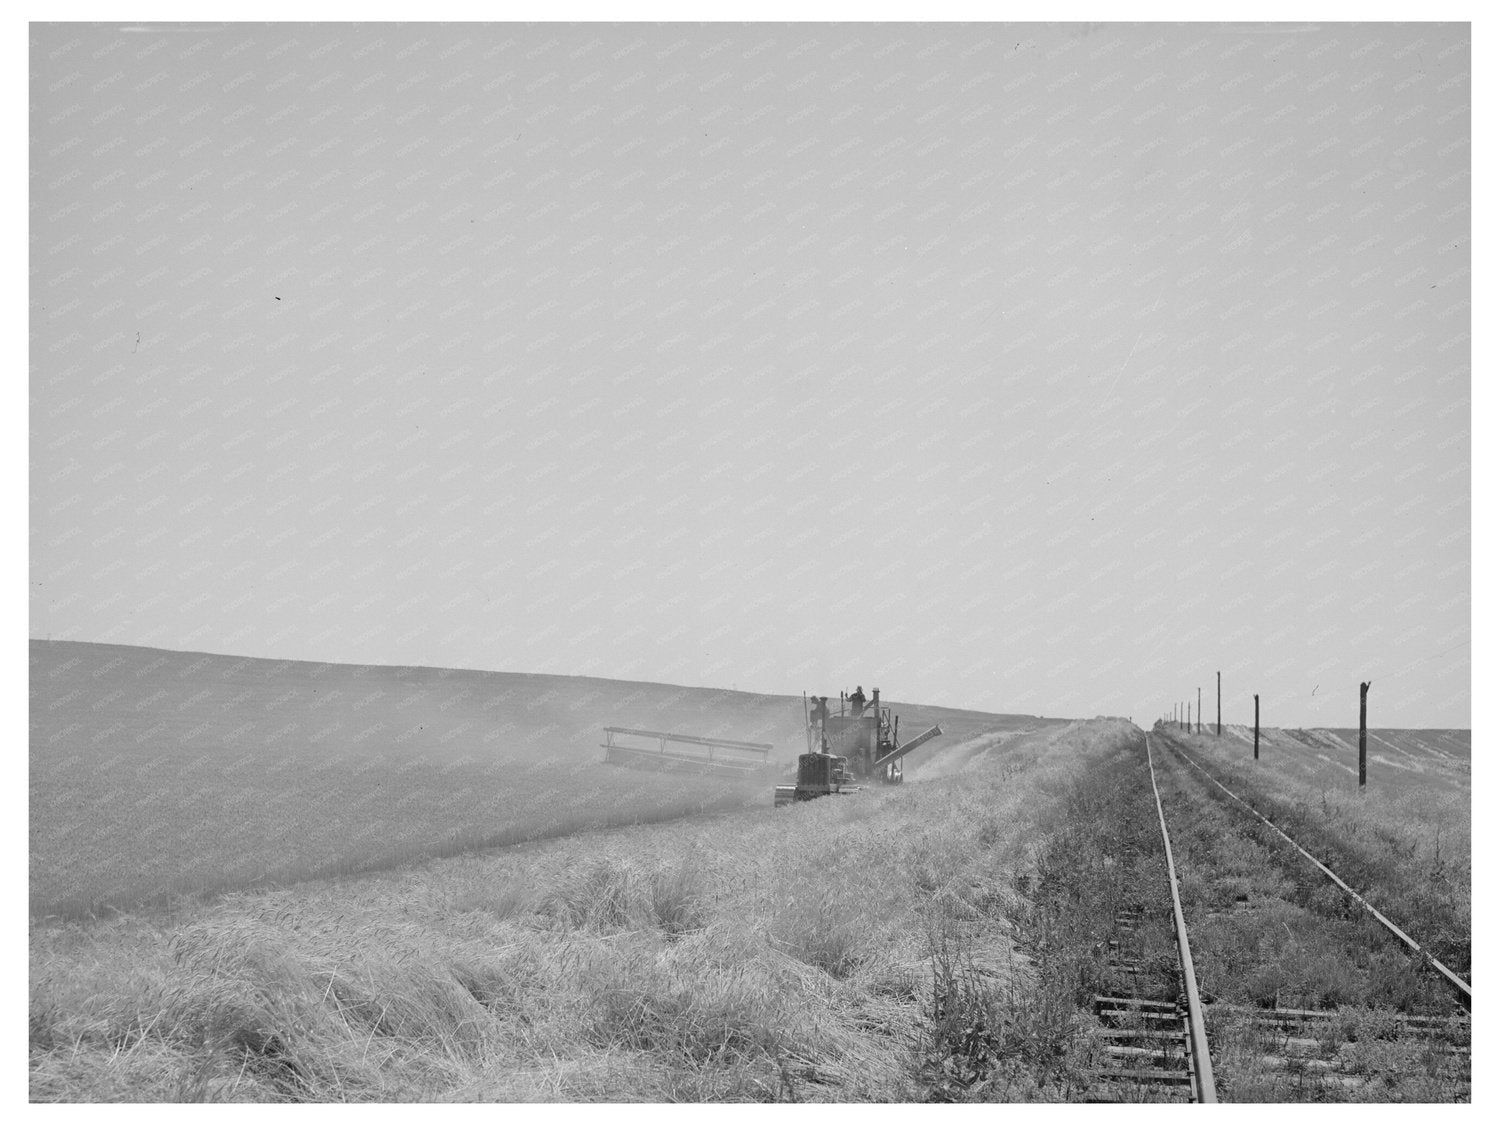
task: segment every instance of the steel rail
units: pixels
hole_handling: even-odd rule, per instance
[[[1178,890],[1178,884],[1169,836],[1155,774],[1148,733],[1145,737],[1148,762],[1165,852],[1173,908],[1175,932],[1188,1010],[1192,1070],[1195,1100],[1202,1104],[1217,1104],[1217,1098],[1201,1003],[1199,998],[1189,942]]]
[[[1263,823],[1300,853],[1413,952],[1419,955],[1459,993],[1459,999],[1465,1008],[1471,1010],[1471,986],[1428,952],[1324,864],[1311,854],[1274,823],[1222,784],[1180,747],[1173,745],[1168,741],[1171,748],[1213,784]]]

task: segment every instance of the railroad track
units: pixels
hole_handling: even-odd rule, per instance
[[[1100,1026],[1095,1034],[1101,1041],[1103,1061],[1093,1077],[1116,1089],[1115,1096],[1097,1100],[1160,1101],[1212,1101],[1216,1098],[1200,1096],[1200,1088],[1212,1094],[1212,1087],[1200,1087],[1192,1063],[1192,1037],[1189,1019],[1180,1003],[1128,997],[1096,995],[1093,1009]]]
[[[1261,820],[1444,981],[1465,1013],[1451,1016],[1265,1007],[1205,1002],[1200,993],[1151,739],[1147,734],[1145,744],[1172,903],[1172,923],[1178,958],[1179,994],[1174,998],[1144,995],[1132,983],[1138,979],[1140,950],[1134,938],[1143,919],[1139,911],[1124,908],[1115,918],[1115,938],[1108,944],[1110,979],[1121,984],[1117,994],[1094,997],[1102,1061],[1094,1076],[1118,1093],[1106,1100],[1217,1102],[1219,1095],[1210,1047],[1210,1030],[1220,1048],[1232,1043],[1236,1066],[1270,1074],[1314,1101],[1333,1096],[1379,1097],[1383,1084],[1397,1081],[1369,1065],[1371,1051],[1385,1050],[1408,1068],[1418,1065],[1446,1095],[1467,1100],[1470,1088],[1470,987],[1304,849],[1175,746],[1171,748],[1241,808]],[[1252,907],[1243,900],[1205,915],[1205,922]]]
[[[1209,1014],[1221,1041],[1234,1041],[1257,1069],[1277,1075],[1319,1100],[1337,1088],[1364,1096],[1379,1095],[1386,1079],[1384,1074],[1356,1073],[1360,1051],[1391,1050],[1405,1043],[1407,1064],[1419,1066],[1452,1091],[1467,1099],[1470,1089],[1470,1031],[1468,1018],[1383,1017],[1383,1027],[1359,1028],[1359,1018],[1335,1011],[1210,1005]]]
[[[1104,1062],[1095,1075],[1106,1083],[1126,1083],[1135,1100],[1182,1100],[1207,1104],[1218,1102],[1202,1007],[1178,890],[1177,875],[1148,738],[1146,743],[1147,757],[1171,896],[1174,934],[1178,955],[1179,995],[1172,1001],[1134,996],[1095,996],[1095,1014],[1100,1023]],[[1139,912],[1127,910],[1116,916],[1116,937],[1110,967],[1117,974],[1131,979],[1138,975],[1138,953],[1131,940],[1141,919]]]
[[[1230,800],[1272,831],[1278,837],[1294,849],[1398,941],[1419,957],[1446,982],[1459,1004],[1467,1011],[1471,1010],[1471,985],[1426,950],[1346,883],[1334,872],[1305,849],[1280,828],[1216,779],[1187,753],[1168,741],[1167,745],[1185,762],[1225,795]]]

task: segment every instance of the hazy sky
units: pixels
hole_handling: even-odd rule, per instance
[[[894,699],[1057,715],[1130,714],[1146,724],[1224,670],[1225,720],[1248,721],[1255,690],[1269,725],[1353,725],[1364,678],[1375,725],[1470,725],[1470,49],[1468,25],[32,25],[30,84],[30,635],[277,657],[585,674],[783,692],[877,686]]]

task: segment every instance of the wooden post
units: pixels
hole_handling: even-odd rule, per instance
[[[1258,761],[1259,753],[1259,694],[1254,695],[1255,709],[1254,744],[1254,758]]]
[[[1359,740],[1359,785],[1362,790],[1366,783],[1366,720],[1367,708],[1366,697],[1371,682],[1360,682],[1360,717]]]
[[[1189,732],[1192,732],[1192,717],[1193,713],[1191,701],[1188,701],[1186,707],[1186,712],[1187,720],[1185,729]]]
[[[1216,689],[1217,693],[1216,716],[1216,738],[1222,735],[1222,696],[1221,673],[1216,671]]]
[[[1198,707],[1197,711],[1198,715],[1197,733],[1202,734],[1202,714],[1201,691],[1201,685],[1198,689]]]

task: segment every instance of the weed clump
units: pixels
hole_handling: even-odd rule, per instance
[[[567,873],[562,881],[544,896],[540,911],[556,924],[568,930],[591,930],[610,932],[639,928],[647,922],[637,875],[630,865],[611,856],[592,859],[576,873]]]
[[[924,1101],[941,1102],[1013,1100],[1061,1100],[1083,1067],[1081,1057],[1087,1046],[1083,1023],[1070,995],[1054,983],[1026,973],[996,973],[980,967],[963,941],[945,932],[934,939],[931,990],[926,1002],[930,1029],[922,1045],[917,1071]]]
[[[780,1041],[773,1005],[762,991],[749,987],[743,977],[720,982],[682,979],[671,971],[635,963],[598,970],[593,984],[595,999],[588,1030],[593,1043],[608,1049],[624,1048],[656,1055],[672,1055],[698,1065],[776,1058]]]
[[[447,908],[459,913],[473,911],[486,913],[498,921],[516,918],[529,912],[535,907],[536,893],[518,878],[492,881],[478,881],[462,888],[452,896]]]
[[[776,936],[779,947],[797,959],[826,973],[834,979],[842,980],[851,977],[866,959],[867,933],[857,910],[852,917],[839,901],[809,893],[792,899],[777,919]]]
[[[685,859],[673,869],[659,869],[650,876],[649,891],[651,915],[656,924],[670,937],[674,938],[703,929],[708,922],[707,891],[702,871]]]

